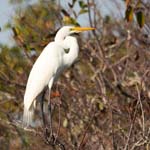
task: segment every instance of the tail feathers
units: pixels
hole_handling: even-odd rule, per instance
[[[28,107],[24,106],[23,121],[23,124],[28,127],[29,125],[30,127],[33,123],[34,107],[32,104],[30,108],[26,108]]]

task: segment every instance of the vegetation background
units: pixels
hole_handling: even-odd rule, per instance
[[[112,14],[103,16],[98,4],[97,6],[98,1],[94,0],[73,0],[67,3],[67,7],[60,6],[59,1],[51,0],[38,0],[38,2],[32,5],[22,6],[18,5],[15,14],[12,18],[6,25],[6,29],[11,29],[13,33],[14,46],[9,46],[5,44],[0,44],[0,150],[24,150],[28,149],[49,150],[55,148],[50,145],[45,144],[42,134],[42,127],[38,127],[31,131],[24,131],[17,123],[22,119],[23,105],[23,97],[28,76],[31,68],[36,59],[47,44],[54,39],[55,34],[59,27],[69,24],[76,25],[80,25],[78,18],[82,15],[86,15],[85,18],[89,25],[96,28],[96,31],[82,35],[78,39],[80,46],[80,53],[79,60],[68,70],[62,75],[52,90],[54,91],[58,90],[62,96],[53,98],[54,102],[61,99],[61,105],[55,104],[57,109],[55,110],[53,119],[55,132],[57,131],[59,120],[59,109],[60,107],[61,119],[60,133],[58,137],[59,141],[64,144],[67,150],[123,150],[150,150],[150,104],[150,55],[150,15],[149,11],[150,7],[150,2],[147,0],[129,0],[123,1],[127,11],[122,12],[119,1],[108,2],[108,6],[106,8],[110,9],[113,2],[117,9]],[[11,5],[24,3],[26,0],[10,0]],[[40,112],[37,110],[36,120],[40,121]],[[59,146],[54,149],[60,149]]]

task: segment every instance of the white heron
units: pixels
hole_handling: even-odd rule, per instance
[[[75,60],[77,59],[79,51],[79,47],[76,39],[73,35],[73,33],[79,33],[84,31],[93,30],[96,28],[87,27],[83,27],[63,26],[57,33],[53,42],[50,42],[44,49],[34,64],[29,75],[29,76],[26,87],[24,98],[24,108],[23,121],[25,126],[30,126],[32,123],[35,107],[36,107],[35,102],[39,99],[41,100],[42,116],[43,118],[43,97],[41,93],[48,87],[50,93],[52,86],[54,82],[63,71],[66,68],[72,65]],[[67,52],[64,50],[68,49],[69,51]]]

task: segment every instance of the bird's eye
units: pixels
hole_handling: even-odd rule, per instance
[[[71,28],[70,27],[70,31],[73,31],[75,29]]]

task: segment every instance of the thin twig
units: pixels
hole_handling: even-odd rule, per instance
[[[136,117],[139,103],[139,101],[137,101],[135,108],[134,114],[133,117],[129,131],[127,138],[126,144],[125,145],[124,150],[128,150],[129,143],[132,132],[134,124]]]
[[[82,146],[83,148],[85,138],[90,125],[91,125],[92,122],[95,115],[95,112],[94,114],[90,120],[83,134],[83,135],[82,139],[78,148],[78,150],[82,150]]]
[[[144,138],[145,132],[145,117],[143,109],[143,104],[142,104],[140,91],[138,85],[136,83],[136,87],[138,96],[138,100],[141,108],[142,116],[142,132]]]

